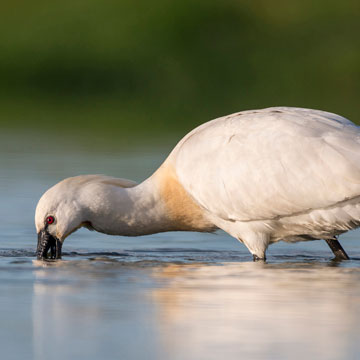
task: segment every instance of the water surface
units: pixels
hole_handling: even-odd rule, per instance
[[[165,233],[135,238],[115,237],[81,230],[71,236],[64,244],[62,261],[35,261],[36,236],[33,221],[35,206],[43,191],[64,177],[87,173],[101,173],[129,178],[140,181],[156,169],[167,155],[168,149],[159,147],[124,149],[116,148],[91,151],[72,144],[50,147],[29,142],[26,137],[3,134],[0,147],[0,301],[1,309],[0,340],[2,359],[156,359],[330,359],[359,359],[360,307],[360,231],[354,231],[341,236],[341,242],[353,260],[339,263],[331,260],[332,254],[325,243],[321,241],[293,244],[276,244],[269,248],[267,263],[253,263],[245,247],[226,234]]]

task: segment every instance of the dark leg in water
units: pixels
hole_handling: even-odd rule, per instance
[[[333,252],[335,256],[335,260],[347,260],[351,259],[349,257],[339,242],[335,236],[333,239],[327,239],[325,240]]]
[[[256,255],[253,255],[253,260],[254,262],[259,261],[266,261],[266,257],[264,255],[264,258],[261,258]]]

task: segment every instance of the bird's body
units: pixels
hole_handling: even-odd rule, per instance
[[[328,239],[360,225],[360,128],[341,116],[321,111],[296,108],[277,107],[260,110],[241,112],[213,120],[194,129],[181,140],[158,170],[141,184],[137,185],[133,182],[96,175],[87,175],[66,179],[47,191],[39,202],[36,213],[36,226],[39,233],[44,227],[54,228],[52,235],[62,240],[72,232],[83,225],[104,233],[134,236],[165,231],[212,231],[221,228],[245,244],[255,257],[264,258],[268,245],[279,240],[291,241],[322,239]],[[48,215],[54,216],[57,224],[47,226],[45,220]]]

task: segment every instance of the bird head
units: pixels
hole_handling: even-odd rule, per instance
[[[109,186],[124,187],[132,187],[137,184],[130,180],[113,178],[101,175],[83,175],[65,179],[52,187],[43,194],[37,205],[35,215],[35,223],[38,236],[37,253],[37,258],[40,259],[50,258],[57,259],[61,258],[61,251],[64,240],[71,234],[81,227],[86,227],[93,231],[92,220],[97,221],[98,209],[104,201],[105,196],[111,197],[112,193],[108,191]]]
[[[37,253],[38,259],[47,258],[50,250],[50,258],[56,259],[61,258],[61,249],[65,238],[82,226],[84,219],[84,214],[78,196],[79,195],[74,186],[71,186],[70,182],[65,180],[57,184],[44,193],[40,199],[36,208],[35,217],[35,223],[38,236]]]

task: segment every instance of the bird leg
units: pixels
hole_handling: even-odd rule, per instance
[[[266,261],[266,256],[265,256],[262,258],[258,257],[257,255],[253,254],[253,260],[254,262],[261,261]]]
[[[265,233],[248,233],[243,237],[238,239],[248,248],[248,249],[253,256],[253,261],[266,261],[266,251],[268,246],[270,242],[270,238],[269,234]]]
[[[347,260],[351,259],[349,257],[339,242],[335,236],[333,239],[327,239],[325,240],[333,252],[335,256],[335,260]]]

